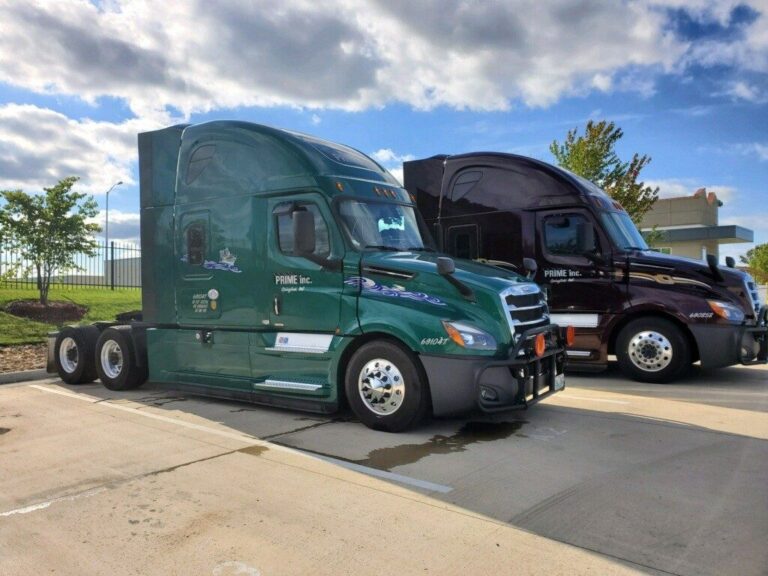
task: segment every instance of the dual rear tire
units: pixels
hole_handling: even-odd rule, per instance
[[[100,332],[96,326],[82,326],[80,327],[64,327],[58,334],[54,344],[55,348],[54,360],[58,374],[63,381],[69,384],[82,384],[92,382],[98,377],[106,388],[117,391],[133,389],[141,385],[147,378],[146,366],[138,366],[136,352],[130,332],[130,328],[110,327]]]
[[[146,366],[138,366],[135,347],[129,329],[111,327],[105,329],[100,335],[96,344],[95,364],[98,375],[104,386],[111,390],[120,391],[134,389],[143,384],[147,377]]]

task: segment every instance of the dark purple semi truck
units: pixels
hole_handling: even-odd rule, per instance
[[[531,269],[537,283],[547,289],[552,322],[576,327],[576,342],[568,351],[570,369],[597,370],[606,368],[609,355],[615,354],[624,373],[640,381],[667,382],[684,374],[693,362],[699,361],[704,369],[739,364],[765,363],[768,356],[768,309],[759,300],[756,284],[750,275],[730,267],[719,267],[713,256],[707,262],[666,255],[650,250],[624,209],[592,183],[569,172],[540,161],[516,155],[495,153],[473,153],[451,156],[442,155],[404,163],[405,188],[415,197],[419,208],[444,251],[461,258],[480,259],[504,268]]]

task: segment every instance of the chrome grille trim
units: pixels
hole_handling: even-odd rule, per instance
[[[527,328],[538,325],[545,325],[549,323],[549,309],[543,292],[534,284],[522,284],[503,290],[500,294],[502,307],[505,311],[508,324],[512,335],[516,334],[516,327]],[[536,310],[540,311],[536,318],[530,319]],[[522,304],[519,308],[517,304]],[[524,320],[518,317],[521,316]]]
[[[744,290],[749,296],[754,309],[755,314],[759,312],[761,305],[759,293],[757,285],[753,278],[747,273],[744,280]]]

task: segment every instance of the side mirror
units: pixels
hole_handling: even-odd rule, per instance
[[[735,260],[733,257],[729,256],[728,256],[725,258],[726,266],[730,268],[734,268],[735,266]]]
[[[441,275],[448,276],[452,275],[455,271],[455,264],[454,260],[448,257],[437,257],[437,272]]]
[[[294,240],[294,253],[299,256],[306,256],[314,253],[316,248],[315,226],[313,213],[306,210],[297,210],[292,213],[292,228]]]
[[[527,277],[530,278],[534,277],[536,273],[538,268],[537,263],[534,259],[525,257],[527,258],[523,258],[523,266]]]

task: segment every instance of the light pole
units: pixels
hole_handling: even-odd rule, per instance
[[[116,187],[123,184],[123,181],[118,181],[109,188],[106,193],[106,207],[105,230],[105,251],[106,259],[110,261],[110,285],[113,290],[114,288],[114,251],[109,249],[109,193]],[[106,270],[103,271],[106,278]]]
[[[105,247],[109,247],[109,223],[108,219],[109,215],[109,195],[112,190],[116,187],[123,184],[123,181],[118,181],[109,188],[106,193],[106,208],[105,231]]]

